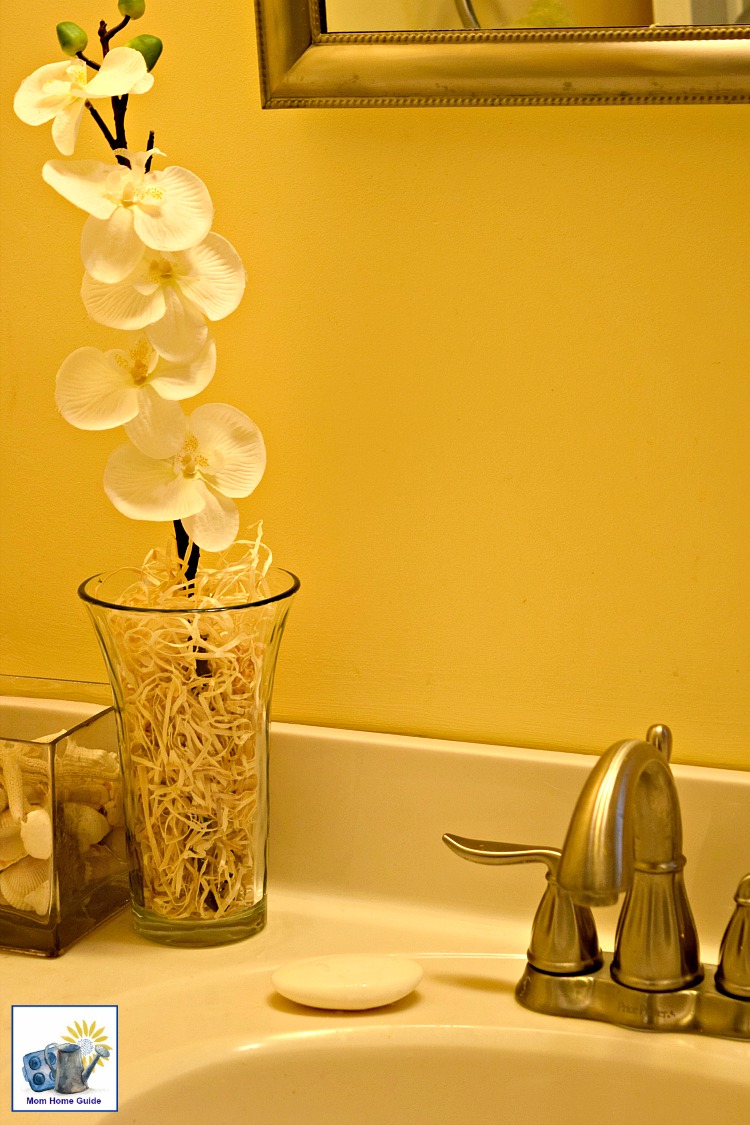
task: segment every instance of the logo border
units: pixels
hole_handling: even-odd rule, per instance
[[[76,1112],[81,1113],[89,1112],[108,1113],[115,1113],[119,1111],[119,1062],[120,1048],[119,1025],[119,1004],[96,1003],[88,1004],[75,1002],[64,1004],[11,1004],[11,1049],[10,1053],[11,1069],[11,1083],[10,1090],[11,1112],[64,1113]],[[15,1069],[15,1023],[14,1012],[16,1008],[30,1009],[37,1008],[49,1009],[54,1008],[83,1008],[90,1009],[101,1008],[114,1009],[115,1017],[115,1034],[117,1046],[117,1054],[115,1060],[115,1109],[106,1109],[95,1107],[88,1109],[82,1107],[74,1109],[61,1109],[45,1108],[30,1106],[26,1109],[16,1109],[14,1105],[16,1077]]]

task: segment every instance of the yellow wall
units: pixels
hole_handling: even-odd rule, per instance
[[[749,306],[747,177],[750,105],[540,108],[260,111],[251,3],[151,0],[142,26],[167,42],[152,95],[131,100],[130,143],[144,144],[150,126],[168,157],[204,177],[216,202],[216,229],[234,243],[249,269],[249,291],[238,312],[216,327],[220,368],[201,401],[227,401],[251,414],[267,436],[267,478],[241,509],[248,523],[262,515],[278,562],[300,573],[303,584],[285,639],[274,702],[277,719],[567,749],[598,750],[659,720],[673,725],[678,760],[750,767],[750,624],[748,590]],[[88,342],[112,347],[113,334],[88,323],[78,296],[80,214],[43,184],[39,169],[54,152],[47,126],[31,130],[13,118],[9,99],[23,76],[57,56],[53,24],[64,17],[93,29],[110,2],[41,0],[25,8],[15,47],[3,53],[3,173],[2,672],[102,680],[103,665],[75,589],[83,576],[140,558],[169,528],[125,520],[100,490],[102,469],[120,435],[81,433],[55,415],[52,380],[62,357]],[[88,122],[77,155],[104,158],[104,143]]]

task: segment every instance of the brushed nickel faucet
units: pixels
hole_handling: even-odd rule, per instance
[[[651,726],[645,740],[631,739],[618,742],[602,755],[580,792],[562,850],[469,839],[445,833],[443,842],[463,859],[486,864],[544,863],[547,867],[547,887],[534,920],[526,968],[515,991],[523,1006],[547,1014],[600,1020],[632,1028],[699,1033],[750,1040],[750,873],[742,878],[735,896],[735,909],[723,937],[718,968],[701,965],[698,938],[683,879],[682,828],[679,801],[669,762],[673,740],[668,726]],[[592,908],[614,904],[623,890],[626,895],[617,926],[614,955],[601,954]]]

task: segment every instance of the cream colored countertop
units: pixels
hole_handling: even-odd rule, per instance
[[[119,1114],[72,1113],[73,1120],[140,1125],[274,1125],[278,1123],[352,1125],[345,1102],[319,1117],[327,1092],[292,1061],[331,1042],[381,1051],[385,1043],[419,1067],[425,1041],[459,1043],[490,1074],[508,1046],[522,1044],[565,1085],[572,1058],[600,1059],[604,1076],[624,1062],[688,1091],[691,1074],[708,1074],[718,1083],[710,1095],[711,1125],[734,1125],[750,1116],[750,1044],[679,1034],[646,1034],[578,1020],[553,1019],[524,1010],[512,994],[523,969],[532,918],[544,886],[537,868],[496,869],[461,863],[440,843],[442,831],[558,846],[591,758],[294,727],[275,727],[273,738],[269,923],[262,933],[238,945],[199,950],[162,948],[135,935],[126,910],[54,961],[0,953],[0,985],[6,1030],[0,1068],[0,1121],[10,1120],[10,1055],[6,1038],[11,1004],[118,1004]],[[675,770],[683,806],[688,883],[706,960],[714,959],[738,877],[750,867],[750,774],[679,767]],[[421,963],[425,975],[415,994],[384,1009],[359,1013],[319,1012],[282,1000],[269,981],[274,968],[296,958],[349,953],[403,954]],[[463,1120],[441,1095],[453,1125],[507,1122],[546,1125],[543,1110],[496,1117],[468,1087]],[[622,1120],[603,1110],[595,1079],[575,1124]],[[359,1125],[402,1121],[372,1105],[357,1109]],[[668,1094],[658,1125],[707,1125],[707,1120],[670,1114]],[[612,913],[602,912],[600,932],[604,948],[611,948]],[[282,1059],[269,1087],[271,1071],[254,1070],[260,1057]],[[246,1098],[238,1103],[237,1076],[247,1074]],[[425,1119],[411,1115],[411,1125],[440,1120],[424,1107]],[[303,1072],[311,1084],[308,1097],[298,1089]],[[360,1079],[347,1080],[348,1098]],[[689,1103],[700,1111],[700,1091]],[[724,1106],[715,1089],[728,1091]],[[639,1125],[653,1125],[646,1113]]]

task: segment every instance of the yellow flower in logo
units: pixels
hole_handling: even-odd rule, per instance
[[[106,1037],[106,1030],[102,1028],[97,1028],[95,1021],[90,1024],[83,1020],[80,1024],[76,1021],[73,1026],[69,1025],[66,1030],[69,1034],[61,1037],[63,1042],[74,1043],[80,1046],[83,1056],[82,1060],[84,1067],[88,1065],[94,1057],[96,1046],[103,1046],[110,1050]],[[97,1060],[98,1065],[103,1063],[104,1059],[100,1056]]]

